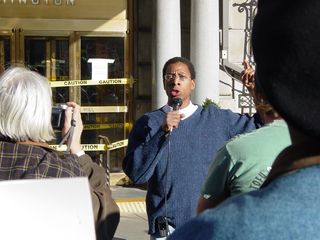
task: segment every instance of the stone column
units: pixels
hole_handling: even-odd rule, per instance
[[[206,97],[218,103],[219,99],[219,4],[217,0],[191,0],[191,29],[190,56],[191,60],[195,66],[196,74],[196,88],[193,94],[192,101],[195,103],[202,104]]]
[[[180,0],[153,0],[154,7],[153,32],[153,40],[152,67],[152,110],[160,107],[167,103],[167,97],[164,90],[163,86],[162,73],[162,69],[165,62],[169,59],[176,56],[181,56],[181,37],[180,4]]]

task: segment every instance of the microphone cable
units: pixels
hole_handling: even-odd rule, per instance
[[[165,237],[167,237],[170,235],[169,228],[168,220],[167,203],[168,177],[168,173],[170,169],[169,166],[171,159],[171,136],[173,129],[172,127],[171,127],[167,136],[168,144],[168,152],[166,165],[165,170],[165,177],[164,175],[165,181],[164,187],[165,207],[165,217],[164,215],[165,221],[165,225],[166,229],[165,234],[166,232]],[[173,111],[179,111],[179,109],[182,104],[182,99],[180,98],[174,98],[173,97],[172,102]]]
[[[166,237],[170,236],[169,235],[169,227],[168,220],[167,203],[167,199],[168,181],[169,163],[171,160],[171,137],[172,131],[169,131],[167,139],[168,139],[168,151],[166,164],[165,171],[165,184],[164,188],[165,200],[165,217],[166,233]]]

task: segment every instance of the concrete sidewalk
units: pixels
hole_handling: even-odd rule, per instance
[[[125,175],[122,173],[117,173],[115,174],[111,174],[110,183],[113,197],[118,205],[120,209],[120,222],[114,237],[114,240],[149,240],[148,230],[148,226],[145,201],[146,190],[135,187],[128,187],[119,185],[118,183],[121,182]]]
[[[147,215],[145,214],[133,213],[121,213],[121,218],[117,230],[113,239],[116,240],[149,240],[150,238],[148,234],[147,233],[148,228],[147,223]]]

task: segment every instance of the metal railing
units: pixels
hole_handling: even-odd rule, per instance
[[[252,53],[251,38],[251,34],[253,23],[254,17],[257,11],[257,0],[222,0],[222,22],[221,41],[220,45],[221,47],[221,69],[231,77],[232,81],[240,81],[240,75],[242,70],[241,63],[246,60],[253,66],[255,65]],[[237,62],[231,61],[230,58],[230,38],[229,34],[231,30],[234,30],[230,23],[230,16],[233,12],[233,14],[239,13],[238,17],[244,17],[243,26],[241,29],[235,29],[243,31],[243,42],[242,59],[239,58]],[[238,107],[243,110],[240,112],[247,112],[251,115],[255,110],[253,100],[243,85],[242,92],[234,88],[234,84],[226,84],[231,87],[233,92],[238,92]],[[235,11],[231,12],[232,8]]]

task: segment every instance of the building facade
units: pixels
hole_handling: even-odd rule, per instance
[[[22,64],[48,78],[52,87],[54,104],[64,103],[71,100],[81,104],[84,127],[83,137],[84,149],[90,153],[96,161],[104,160],[107,156],[102,156],[101,145],[111,145],[116,142],[120,146],[126,138],[129,127],[130,94],[132,90],[132,83],[129,77],[131,65],[129,49],[130,42],[128,12],[129,7],[126,0],[113,0],[109,1],[93,0],[14,0],[10,1],[0,0],[0,65],[2,69],[12,65]],[[109,152],[113,170],[121,169],[124,147]],[[57,132],[57,136],[59,141],[61,133]],[[52,142],[53,146],[58,142]]]
[[[115,171],[120,171],[125,149],[127,136],[133,121],[146,112],[164,105],[167,99],[163,90],[161,72],[164,61],[175,56],[183,56],[190,59],[195,65],[197,73],[197,86],[192,101],[201,104],[207,97],[218,103],[221,107],[239,110],[237,96],[243,92],[242,86],[230,72],[236,69],[239,73],[239,69],[228,63],[233,62],[241,66],[241,54],[234,60],[221,54],[226,52],[224,41],[223,28],[232,29],[232,25],[223,25],[227,22],[226,14],[236,9],[235,4],[240,1],[226,0],[213,1],[209,0],[36,0],[0,0],[0,71],[12,65],[24,65],[48,78],[52,87],[54,104],[60,104],[71,100],[81,104],[84,124],[83,143],[84,150],[88,151],[94,159]],[[233,36],[229,42],[238,49],[231,52],[244,51]],[[233,17],[243,19],[238,9],[229,22],[239,23]],[[234,27],[241,32],[246,27],[242,25]],[[54,148],[58,142],[51,142]],[[57,132],[58,141],[61,134]],[[244,38],[240,33],[239,38]]]

